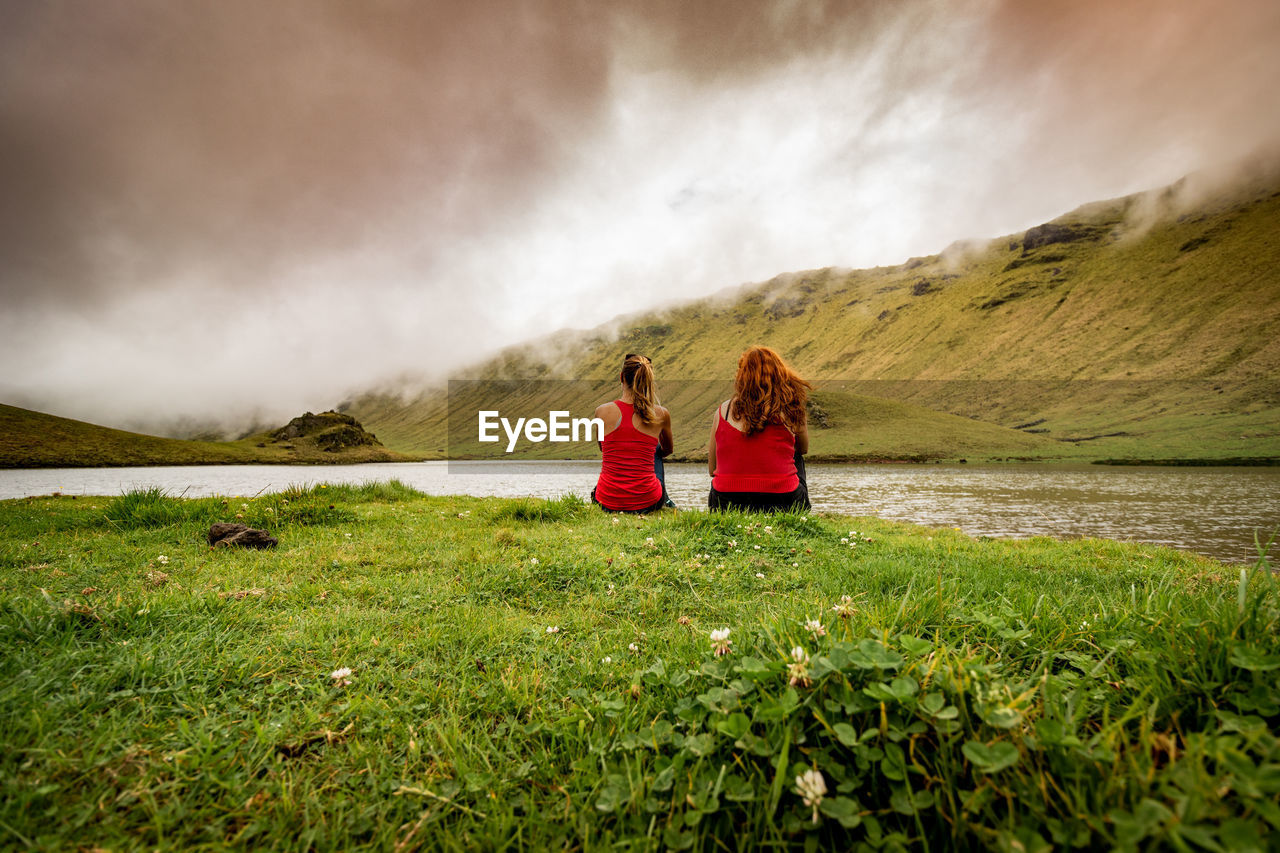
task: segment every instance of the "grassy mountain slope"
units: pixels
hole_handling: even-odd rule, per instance
[[[959,246],[897,266],[851,271],[827,269],[791,274],[660,312],[629,318],[615,332],[560,333],[477,366],[470,376],[494,379],[611,379],[625,351],[644,352],[655,361],[663,394],[679,423],[707,420],[716,396],[726,396],[739,352],[749,343],[770,344],[827,394],[852,395],[829,405],[860,413],[842,420],[822,440],[837,455],[857,456],[854,434],[880,422],[879,445],[894,449],[893,417],[876,418],[866,397],[905,402],[1003,429],[978,442],[938,427],[943,457],[1078,459],[1193,459],[1280,458],[1280,213],[1280,181],[1268,180],[1205,198],[1186,213],[1179,187],[1085,206],[1048,224],[977,247]],[[438,390],[408,402],[374,394],[355,400],[350,410],[400,449],[436,453],[446,442],[437,425],[443,397]],[[695,379],[721,386],[686,417],[676,406],[692,402],[679,387]],[[704,442],[705,426],[686,433],[685,446]],[[894,456],[914,456],[905,443]]]
[[[381,446],[363,446],[328,452],[312,438],[303,436],[287,441],[277,441],[268,433],[232,442],[188,441],[133,433],[0,404],[0,468],[228,464],[345,463],[377,461],[401,461],[407,457]]]

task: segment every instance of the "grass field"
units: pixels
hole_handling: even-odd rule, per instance
[[[991,541],[866,519],[690,513],[615,518],[571,496],[556,501],[429,498],[393,482],[362,487],[321,486],[252,498],[177,500],[152,491],[107,498],[42,498],[0,503],[0,846],[16,849],[893,849],[1122,847],[1220,850],[1273,849],[1280,826],[1280,597],[1268,571],[1236,569],[1175,550],[1098,541]],[[211,521],[240,519],[280,537],[277,551],[210,550],[202,538]]]

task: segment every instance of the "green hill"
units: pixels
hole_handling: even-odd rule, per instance
[[[286,436],[287,428],[230,442],[190,441],[133,433],[0,404],[0,467],[9,468],[230,464],[345,463],[380,461],[404,461],[407,457],[383,447],[357,424],[353,427],[344,416],[329,413],[296,419],[291,425],[309,417],[317,422]]]
[[[586,332],[559,332],[546,340],[514,348],[466,373],[469,378],[500,380],[598,379],[599,395],[581,399],[577,413],[612,394],[612,380],[624,352],[641,352],[654,359],[663,396],[676,417],[678,446],[704,445],[712,405],[726,396],[739,352],[752,342],[772,346],[819,386],[818,402],[839,414],[830,429],[815,431],[814,454],[848,458],[1002,458],[1230,461],[1280,460],[1280,181],[1269,179],[1202,199],[1190,212],[1179,208],[1180,187],[1088,205],[1046,224],[975,247],[961,245],[893,267],[845,271],[830,268],[792,274]],[[406,451],[443,454],[445,394],[438,388],[408,402],[392,396],[368,394],[349,403],[349,411],[383,435],[389,446]],[[930,421],[924,410],[953,415],[951,420]],[[713,394],[683,387],[711,385]]]

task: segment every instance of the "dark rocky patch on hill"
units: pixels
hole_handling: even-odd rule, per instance
[[[366,431],[354,417],[333,410],[317,414],[308,412],[291,420],[287,425],[270,433],[273,442],[295,442],[301,439],[308,439],[325,452],[336,452],[355,447],[382,446],[375,434]]]

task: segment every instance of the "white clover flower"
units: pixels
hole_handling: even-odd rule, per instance
[[[728,547],[731,548],[736,548],[737,546],[736,540],[730,540],[728,543]]]
[[[614,595],[615,591],[615,586],[613,583],[609,583],[607,589],[606,594],[610,596]]]
[[[339,686],[348,686],[352,683],[350,677],[353,673],[352,669],[344,667],[336,670],[330,673],[330,678]]]
[[[798,563],[796,562],[794,562],[790,565],[794,568],[798,568]]]
[[[758,579],[764,579],[765,575],[761,572],[757,572],[754,576]]]
[[[796,777],[795,786],[795,793],[801,797],[805,807],[811,807],[813,811],[813,823],[817,824],[819,806],[827,791],[825,780],[820,771],[813,768]]]
[[[789,683],[793,686],[807,687],[810,683],[809,672],[808,668],[810,660],[808,653],[800,647],[793,647],[791,654],[792,663],[788,665]]]
[[[726,627],[721,629],[710,631],[710,638],[715,656],[722,656],[730,652],[731,640],[729,641],[730,629]]]
[[[606,656],[600,660],[604,664],[611,664],[612,660],[611,656]]]
[[[162,565],[168,564],[169,558],[165,555],[162,554],[157,557],[157,562]]]
[[[554,634],[560,632],[559,626],[549,626],[545,629],[547,634]]]
[[[805,629],[811,633],[814,639],[825,636],[827,632],[819,620],[815,619],[808,619],[805,623]]]
[[[646,537],[645,542],[646,547],[655,547],[655,541],[653,537]]]
[[[772,531],[772,527],[770,526],[764,526],[763,530],[767,533],[771,533]]]
[[[611,520],[613,524],[619,524],[620,522],[619,518],[616,516],[612,516]]]
[[[847,537],[843,537],[839,540],[841,544],[847,544],[849,543],[849,539]]]
[[[760,550],[761,548],[760,544],[756,544],[752,546],[754,550]]]
[[[640,649],[638,645],[634,642],[629,644],[628,648],[631,652],[638,653]]]
[[[538,558],[535,557],[530,559],[530,564],[533,565],[537,565],[539,562]]]
[[[856,609],[852,606],[852,598],[847,595],[843,595],[839,601],[831,609],[840,619],[849,619]]]

